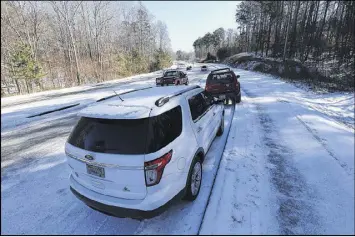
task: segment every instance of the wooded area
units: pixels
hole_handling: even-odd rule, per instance
[[[143,3],[99,1],[1,1],[1,95],[8,94],[22,94],[49,89],[69,87],[82,84],[100,82],[125,76],[157,70],[171,65],[172,54],[168,30],[164,23],[156,19],[146,8]]]
[[[283,60],[288,59],[297,60],[309,67],[320,71],[328,77],[340,76],[347,80],[354,80],[355,14],[355,1],[243,1],[237,6],[235,18],[238,25],[237,30],[229,29],[225,31],[222,27],[212,33],[208,33],[194,42],[195,56],[201,58],[206,57],[208,51],[216,55],[221,60],[235,54],[243,52],[251,52],[260,57],[270,57]]]

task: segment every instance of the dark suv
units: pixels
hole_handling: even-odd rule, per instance
[[[205,90],[209,92],[215,97],[219,97],[219,99],[222,99],[226,101],[224,102],[228,102],[228,99],[232,101],[233,105],[235,103],[240,103],[241,99],[240,82],[239,84],[238,78],[240,77],[239,75],[235,75],[235,73],[228,68],[221,68],[223,69],[219,69],[211,71],[207,78]]]
[[[179,70],[168,70],[166,71],[165,71],[162,77],[156,78],[156,85],[159,86],[159,85],[161,86],[173,84],[176,85],[188,85],[189,81],[186,73],[183,72]]]

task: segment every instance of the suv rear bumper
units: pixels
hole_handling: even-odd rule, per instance
[[[172,199],[162,206],[156,209],[149,211],[145,211],[136,209],[132,209],[115,206],[104,204],[88,198],[84,196],[71,187],[70,188],[70,189],[75,196],[82,201],[88,206],[92,208],[93,209],[108,215],[124,218],[128,218],[127,217],[135,219],[149,219],[161,214],[163,212],[174,202],[182,198],[184,192],[182,190]]]
[[[170,198],[166,196],[160,199],[155,196],[149,195],[145,199],[141,200],[133,200],[123,199],[102,194],[96,192],[92,190],[85,187],[76,181],[71,174],[70,179],[70,188],[73,194],[87,205],[92,208],[103,213],[114,216],[125,218],[127,217],[135,219],[145,219],[154,217],[160,214],[166,210],[172,203],[181,199],[185,193],[183,189],[174,196],[172,194],[169,201],[165,201]],[[160,197],[161,197],[160,193],[155,193]]]
[[[156,85],[163,85],[161,84],[168,85],[175,84],[176,82],[176,80],[170,79],[165,79],[161,80],[159,83],[157,82],[156,81]]]

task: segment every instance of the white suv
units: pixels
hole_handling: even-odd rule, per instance
[[[188,200],[194,200],[199,192],[202,179],[202,168],[201,164],[216,134],[221,135],[224,129],[224,106],[198,86],[182,86],[180,87],[153,87],[140,89],[127,92],[85,108],[79,113],[80,119],[70,135],[65,147],[69,167],[71,171],[70,180],[71,190],[78,198],[94,209],[112,215],[121,217],[144,218],[149,218],[161,213],[172,201],[182,197]]]

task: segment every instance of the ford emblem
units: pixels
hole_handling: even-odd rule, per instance
[[[94,160],[94,157],[90,155],[85,155],[85,158],[91,161]]]

